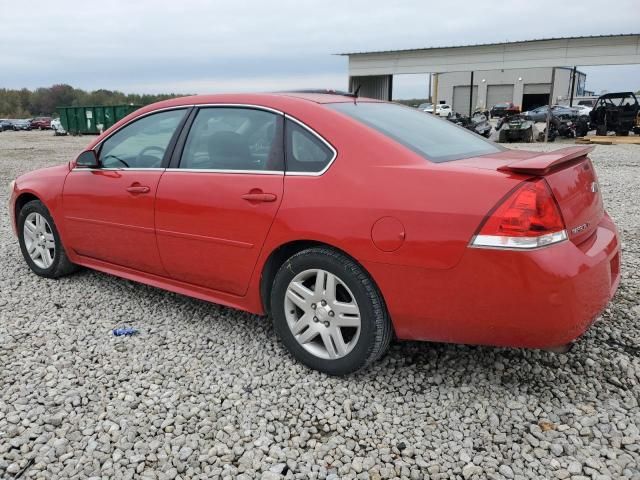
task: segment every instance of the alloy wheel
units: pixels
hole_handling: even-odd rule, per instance
[[[53,263],[55,256],[55,241],[52,229],[45,217],[38,212],[32,212],[26,217],[23,228],[23,234],[24,242],[27,252],[34,264],[40,268],[45,269],[49,268]]]
[[[288,326],[297,342],[306,350],[316,357],[333,360],[344,357],[351,352],[357,343],[361,329],[361,320],[360,311],[354,296],[345,283],[337,276],[325,270],[319,269],[310,269],[297,274],[289,283],[284,301],[285,313]]]

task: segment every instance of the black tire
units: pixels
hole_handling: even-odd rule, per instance
[[[345,375],[356,371],[381,358],[387,351],[394,332],[382,295],[366,271],[351,259],[340,252],[327,247],[313,247],[297,253],[284,262],[275,277],[271,294],[271,313],[275,330],[278,336],[292,355],[306,366],[330,375]],[[335,359],[325,359],[314,355],[300,345],[289,328],[285,313],[285,295],[291,281],[296,275],[310,269],[323,269],[339,277],[347,286],[352,293],[360,311],[360,334],[352,350],[343,357]]]
[[[599,136],[606,136],[608,132],[605,126],[603,125],[598,125],[596,128],[596,135]]]
[[[24,205],[18,213],[18,219],[17,223],[18,229],[18,237],[21,251],[26,262],[32,271],[40,276],[48,278],[56,278],[70,274],[79,269],[76,265],[70,262],[63,247],[60,237],[54,222],[48,210],[40,200],[32,200]],[[49,225],[54,238],[55,246],[52,264],[47,268],[43,268],[37,265],[32,259],[28,253],[25,243],[24,236],[24,225],[28,215],[34,212],[40,214],[45,218]]]
[[[620,130],[616,132],[617,137],[618,136],[627,136],[629,135],[629,131],[627,130]]]

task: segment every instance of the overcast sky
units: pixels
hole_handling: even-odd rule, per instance
[[[640,0],[587,0],[571,1],[549,0],[456,0],[452,1],[402,0],[324,0],[320,1],[216,0],[30,0],[20,1],[0,0],[0,88],[34,88],[63,82],[85,89],[104,88],[143,93],[173,92],[192,93],[239,91],[265,91],[298,88],[347,88],[347,59],[333,54],[340,52],[396,49],[522,40],[553,37],[626,33],[640,33]],[[594,91],[640,90],[640,66],[586,68],[587,88]],[[394,78],[396,99],[426,96],[426,78],[412,75]]]

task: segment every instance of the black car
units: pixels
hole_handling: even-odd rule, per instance
[[[495,105],[491,108],[489,113],[491,118],[499,118],[511,115],[520,114],[520,108],[511,102],[505,102],[503,103],[499,103]]]
[[[22,130],[28,131],[31,130],[30,120],[11,120],[11,122],[13,126],[13,130],[17,131]]]
[[[8,130],[13,130],[13,124],[8,120],[4,119],[0,119],[0,132]]]

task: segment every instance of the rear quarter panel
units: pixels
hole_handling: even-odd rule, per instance
[[[493,171],[457,166],[455,161],[437,164],[428,161],[379,133],[339,114],[322,112],[323,106],[308,114],[301,112],[299,118],[332,143],[338,153],[333,165],[321,176],[285,176],[284,198],[265,246],[265,256],[284,243],[295,240],[316,240],[336,246],[360,261],[396,264],[434,269],[448,269],[456,265],[484,217],[506,193],[522,181],[522,177]],[[404,243],[394,252],[385,252],[376,247],[371,238],[372,227],[379,218],[392,217],[404,225]]]

